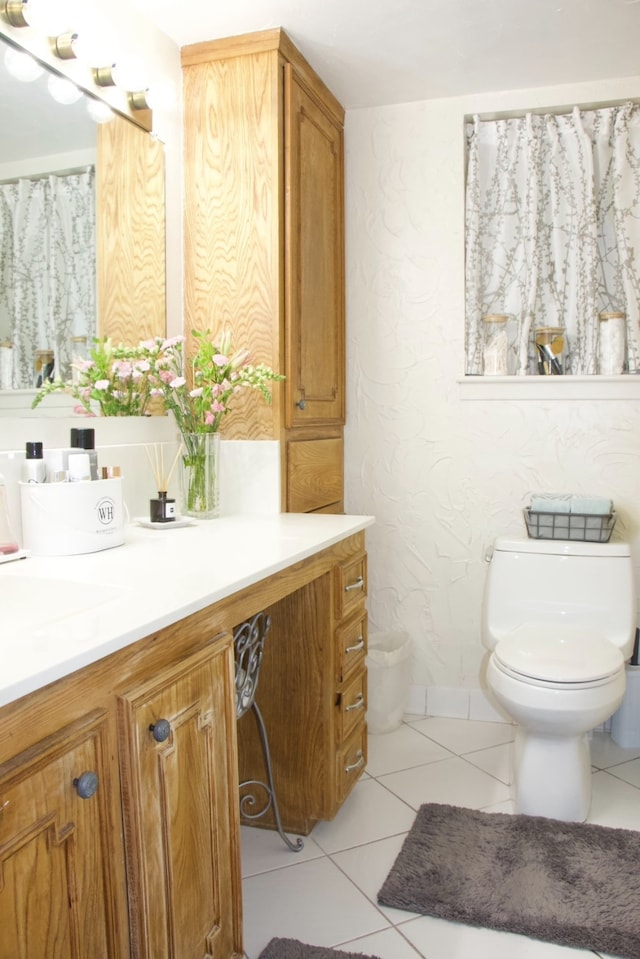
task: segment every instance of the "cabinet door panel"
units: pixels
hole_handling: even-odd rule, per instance
[[[321,423],[344,424],[344,265],[343,210],[343,133],[300,84],[293,69],[288,65],[285,69],[285,118],[286,243],[285,274],[287,289],[287,336],[286,427],[301,427]]]
[[[0,766],[0,959],[113,959],[127,955],[125,904],[116,889],[109,793],[117,795],[117,783],[109,789],[108,749],[103,742],[106,712],[97,710]],[[73,781],[89,771],[97,776],[97,790],[85,800],[79,795]]]
[[[123,751],[123,790],[134,951],[135,956],[157,959],[160,955],[172,959],[228,958],[240,949],[238,917],[234,903],[239,902],[237,783],[229,771],[235,769],[235,700],[233,695],[231,642],[216,650],[206,649],[120,699],[120,717],[125,741]],[[169,724],[163,730],[161,720]]]
[[[291,512],[307,512],[338,503],[341,508],[343,497],[343,440],[336,438],[312,440],[290,441],[287,444],[287,509]]]

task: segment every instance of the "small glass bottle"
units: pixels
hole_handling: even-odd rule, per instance
[[[0,554],[5,555],[17,552],[19,548],[18,543],[12,528],[9,515],[7,496],[4,478],[0,473]]]
[[[27,441],[25,448],[25,459],[22,465],[21,474],[22,481],[26,483],[33,483],[37,484],[44,483],[46,479],[46,470],[43,452],[43,443],[39,442]]]
[[[159,491],[157,499],[150,499],[150,518],[151,522],[160,523],[173,522],[176,518],[176,506],[175,499],[169,498],[166,491]]]
[[[70,433],[70,447],[75,450],[80,450],[88,454],[90,460],[91,480],[99,480],[98,457],[95,447],[95,430],[92,428],[71,428]]]

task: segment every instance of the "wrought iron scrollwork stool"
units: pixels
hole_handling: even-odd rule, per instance
[[[251,820],[262,818],[272,807],[277,830],[285,844],[293,851],[300,851],[304,844],[300,837],[294,843],[285,834],[283,830],[274,785],[270,752],[265,725],[259,708],[255,700],[265,640],[271,624],[270,617],[261,611],[250,620],[244,622],[235,628],[234,635],[236,704],[237,721],[251,709],[255,717],[264,756],[268,783],[257,780],[248,780],[240,783],[240,810],[245,819]],[[266,792],[266,803],[256,811],[258,803],[253,791],[242,794],[249,787],[258,787]]]

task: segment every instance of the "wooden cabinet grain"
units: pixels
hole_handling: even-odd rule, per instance
[[[366,767],[366,751],[366,558],[363,534],[358,534],[332,548],[331,561],[318,566],[315,576],[296,591],[266,609],[271,618],[271,629],[266,641],[256,697],[268,731],[275,784],[284,829],[293,833],[307,835],[318,821],[332,819]],[[252,715],[248,714],[238,723],[239,779],[265,781],[266,773],[263,756]],[[256,825],[274,827],[273,818],[269,812]],[[355,583],[359,583],[355,590],[347,589]]]
[[[172,956],[176,959],[231,959],[242,954],[235,710],[232,639],[205,610],[0,710],[4,733],[0,746],[0,959],[126,959],[155,959]],[[96,706],[86,714],[86,702]]]
[[[107,710],[95,710],[64,726],[0,764],[0,958],[5,959],[85,959],[89,956],[111,959],[128,956],[126,925],[122,923],[124,885],[111,814],[113,765],[108,742],[113,735]]]
[[[264,609],[271,617],[257,697],[267,725],[282,816],[286,830],[305,834],[320,820],[332,818],[361,775],[366,761],[366,558],[363,530],[289,565],[207,607],[0,709],[0,959],[160,959],[237,959],[243,954],[238,781],[265,777],[251,712],[236,722],[232,628]]]
[[[344,214],[343,109],[281,29],[256,34],[188,46],[182,49],[185,122],[185,310],[187,330],[229,328],[238,346],[250,345],[253,357],[285,373],[285,383],[274,386],[271,408],[253,395],[241,395],[223,426],[227,438],[278,439],[281,444],[282,507],[284,511],[343,510],[342,436],[345,417]],[[311,488],[304,468],[299,470],[296,443],[318,444],[316,480]],[[323,455],[327,439],[335,442],[340,458],[325,462]]]
[[[214,653],[208,648],[169,668],[118,698],[122,738],[121,753],[124,821],[128,852],[128,876],[130,897],[139,907],[132,911],[132,945],[134,955],[151,959],[164,956],[222,959],[234,955],[234,903],[229,891],[234,889],[234,858],[229,853],[238,825],[234,754],[235,700],[232,692],[230,651],[227,643]]]

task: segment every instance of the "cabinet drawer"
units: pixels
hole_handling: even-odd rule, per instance
[[[338,804],[342,803],[365,769],[367,760],[367,725],[362,724],[344,746],[337,751],[336,783],[337,796],[336,800]]]
[[[343,619],[358,608],[367,594],[367,558],[366,553],[362,552],[346,562],[336,567],[336,618],[339,620]]]
[[[354,730],[364,719],[367,704],[366,689],[366,672],[362,671],[351,681],[340,695],[338,708],[339,712],[338,733],[338,743],[341,744],[345,742]]]
[[[348,676],[363,669],[365,657],[367,652],[367,614],[364,608],[361,612],[336,631],[336,645],[337,683],[341,684]]]
[[[341,438],[325,438],[327,439],[296,440],[287,442],[287,511],[292,512],[306,512],[318,510],[336,503],[341,503],[343,499],[343,442]]]

